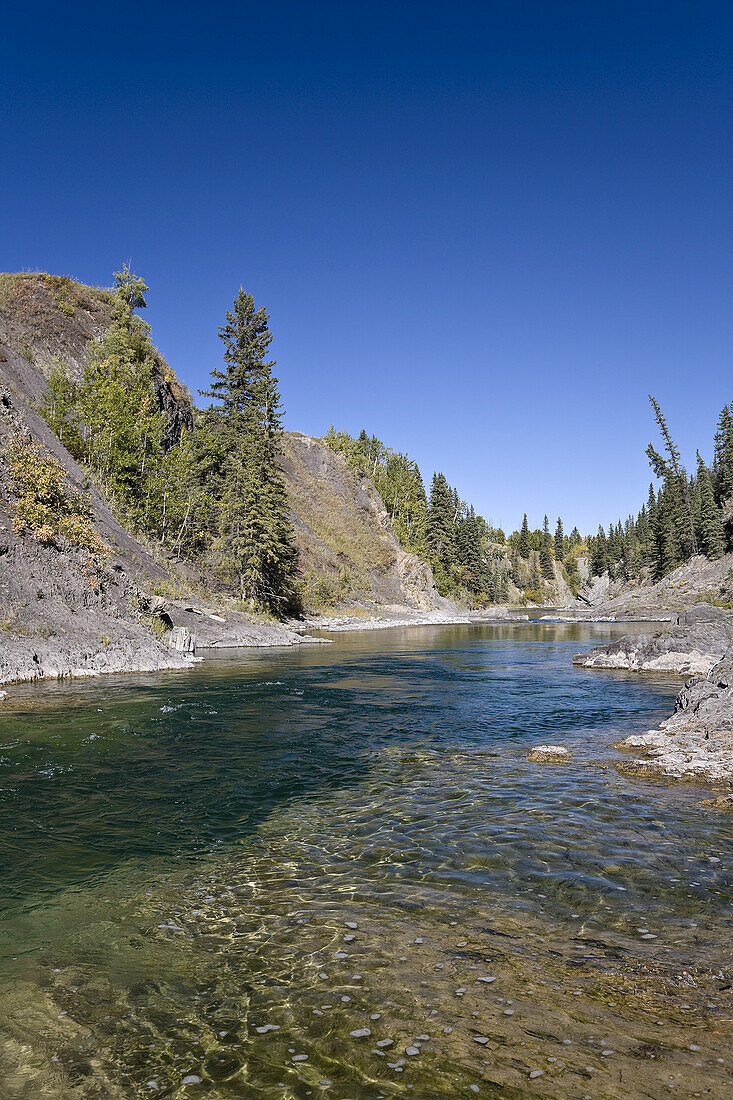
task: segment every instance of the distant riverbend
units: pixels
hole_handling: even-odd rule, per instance
[[[733,891],[733,820],[699,805],[709,792],[694,786],[644,783],[616,772],[614,742],[657,724],[671,709],[679,677],[572,668],[572,654],[629,633],[629,624],[544,622],[421,627],[333,635],[333,645],[219,653],[192,670],[16,686],[0,712],[0,1085],[1,1100],[164,1097],[442,1100],[449,1097],[655,1098],[728,1095],[733,1089],[733,1041],[730,944]],[[569,763],[532,763],[526,755],[541,743],[569,749]]]

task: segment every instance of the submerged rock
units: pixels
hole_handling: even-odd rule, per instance
[[[733,812],[733,795],[722,795],[709,799],[705,800],[700,804],[719,810]]]
[[[540,745],[531,749],[528,755],[527,760],[534,762],[561,763],[570,760],[570,753],[566,748],[556,745]]]

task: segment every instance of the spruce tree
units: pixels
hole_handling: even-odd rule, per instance
[[[454,521],[455,505],[454,494],[442,473],[434,473],[432,482],[428,509],[426,539],[429,550],[442,565],[447,568],[452,564],[454,556]]]
[[[647,506],[643,506],[637,518],[636,526],[636,530],[638,553],[638,567],[652,564],[653,560],[653,548],[651,531],[648,519]]]
[[[725,540],[720,510],[714,498],[713,487],[710,474],[698,451],[697,456],[697,485],[699,496],[699,538],[701,551],[711,560],[715,560],[723,555],[725,548]]]
[[[684,562],[685,556],[680,536],[681,532],[678,488],[674,482],[664,482],[657,501],[653,529],[655,546],[654,563],[655,567],[654,576],[658,580],[665,576]]]
[[[523,519],[519,540],[519,552],[521,557],[525,560],[529,560],[530,550],[530,538],[527,518],[527,514],[525,512]]]
[[[558,562],[562,562],[565,554],[564,547],[564,536],[562,520],[558,516],[554,539],[554,545],[555,557]]]
[[[621,566],[622,576],[627,580],[636,575],[639,568],[639,556],[637,532],[637,527],[633,517],[629,516],[624,524]]]
[[[713,467],[715,494],[718,504],[723,504],[733,496],[733,409],[725,405],[720,414],[715,441],[715,454]]]
[[[474,596],[486,590],[493,576],[486,562],[483,547],[484,534],[486,525],[482,518],[476,514],[472,505],[459,522],[456,537],[456,562],[460,566],[462,583]]]
[[[650,443],[647,449],[647,455],[656,475],[664,480],[667,511],[664,518],[665,532],[662,542],[669,541],[670,550],[673,544],[677,544],[683,560],[697,552],[693,505],[686,474],[681,462],[680,453],[673,441],[665,418],[657,401],[649,395],[659,429],[669,458],[662,457]]]
[[[224,367],[211,370],[212,384],[205,394],[221,403],[211,410],[211,419],[225,450],[220,479],[223,492],[218,501],[216,548],[221,569],[236,576],[241,597],[256,606],[263,606],[277,612],[285,612],[293,596],[297,558],[283,474],[279,463],[282,408],[273,368],[275,363],[266,359],[272,337],[264,307],[256,308],[253,297],[241,288],[218,334],[224,345]]]
[[[543,577],[550,581],[554,580],[554,570],[552,550],[552,538],[549,527],[548,517],[545,514],[544,518],[540,558],[541,569]]]
[[[592,545],[590,565],[591,575],[598,576],[602,576],[608,569],[607,539],[605,531],[603,527],[599,525],[597,536],[592,541]]]

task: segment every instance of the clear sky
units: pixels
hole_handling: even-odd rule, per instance
[[[363,427],[417,459],[427,480],[437,468],[487,517],[512,529],[526,509],[534,526],[546,511],[588,531],[641,505],[651,476],[643,450],[654,434],[647,392],[659,398],[690,465],[697,445],[709,456],[718,410],[732,399],[733,137],[733,7],[728,3],[524,0],[437,3],[370,0],[90,4],[37,3],[5,7],[0,35],[0,266],[7,270],[40,269],[106,285],[125,259],[150,283],[148,317],[157,345],[194,392],[221,356],[216,330],[241,282],[269,310],[288,427],[321,435],[331,423],[356,433]]]

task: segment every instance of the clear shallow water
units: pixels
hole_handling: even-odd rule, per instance
[[[572,652],[623,633],[616,625],[547,625],[424,629],[337,636],[334,645],[211,658],[194,671],[13,689],[13,704],[0,714],[0,1097],[359,1097],[635,1097],[729,1095],[733,1068],[730,979],[733,828],[729,819],[701,807],[702,789],[641,783],[618,775],[611,746],[623,732],[647,728],[668,712],[679,681],[572,669]],[[570,766],[529,765],[526,751],[540,742],[560,742],[574,752]]]

